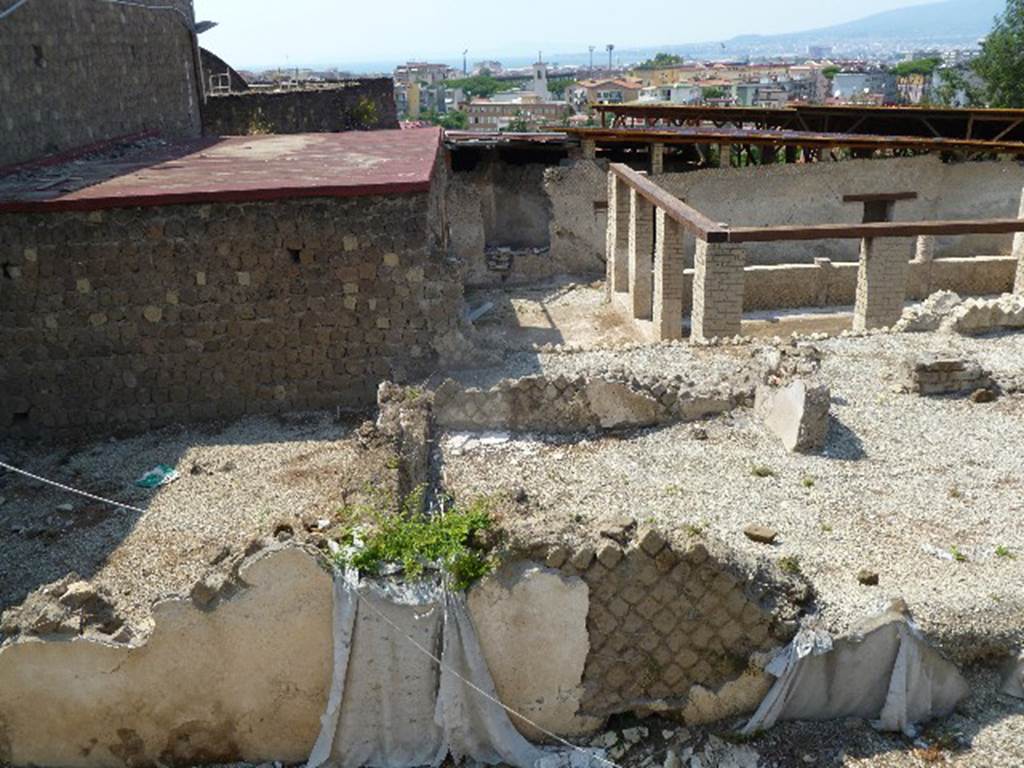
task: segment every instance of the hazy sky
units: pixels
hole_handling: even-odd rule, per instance
[[[428,0],[195,0],[197,19],[220,22],[218,27],[202,35],[200,43],[236,66],[332,64],[343,68],[361,63],[424,58],[455,61],[467,47],[470,61],[503,55],[533,56],[540,48],[547,58],[558,53],[585,51],[590,43],[602,48],[608,42],[620,47],[672,44],[726,39],[737,34],[791,32],[853,20],[878,11],[916,4],[914,0],[783,0],[733,0],[721,3],[692,0],[483,0],[459,2]]]

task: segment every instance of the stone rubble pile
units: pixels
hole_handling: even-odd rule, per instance
[[[924,396],[969,392],[992,387],[991,375],[976,362],[951,356],[935,355],[929,355],[919,358],[909,358],[904,362],[902,390]]]
[[[62,635],[69,636],[85,635],[113,642],[128,642],[132,637],[131,631],[121,618],[117,616],[109,596],[72,572],[61,579],[40,587],[28,596],[24,602],[3,612],[0,616],[0,639],[19,635],[46,636]]]
[[[952,291],[941,290],[932,294],[920,304],[905,309],[900,320],[894,325],[893,330],[900,332],[925,332],[938,330],[943,322],[962,302],[961,296]]]
[[[1014,329],[1024,328],[1024,294],[1005,294],[995,299],[973,298],[968,299],[952,310],[941,326],[941,330],[965,334],[975,334],[1003,328]]]

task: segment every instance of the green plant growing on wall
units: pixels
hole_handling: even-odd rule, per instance
[[[250,118],[247,130],[247,135],[265,135],[273,133],[273,127],[270,122],[265,118],[261,109],[257,109]]]
[[[496,561],[492,551],[496,539],[495,526],[488,499],[483,498],[474,500],[466,506],[445,505],[445,512],[426,517],[419,512],[424,491],[422,486],[404,500],[397,514],[387,494],[375,494],[369,502],[344,508],[339,513],[343,527],[339,542],[342,548],[333,558],[338,567],[351,567],[366,575],[379,575],[386,564],[400,567],[405,578],[413,580],[422,578],[433,569],[439,569],[448,576],[453,589],[465,589],[478,579],[495,569]]]
[[[379,117],[377,105],[373,100],[363,95],[352,110],[351,115],[353,122],[357,125],[364,128],[370,128],[377,124]]]

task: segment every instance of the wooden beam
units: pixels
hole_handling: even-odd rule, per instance
[[[860,202],[889,201],[910,200],[918,198],[918,192],[907,191],[906,192],[884,193],[850,194],[842,196],[843,202]]]
[[[636,171],[621,163],[611,163],[609,170],[648,201],[665,211],[667,215],[695,235],[709,242],[725,242],[728,238],[728,231],[692,207],[687,205]]]
[[[769,227],[735,227],[727,230],[728,242],[767,242],[805,240],[856,239],[879,237],[912,237],[922,235],[1009,234],[1024,231],[1024,219],[991,219],[987,220],[975,220],[887,222],[860,224],[792,225]]]

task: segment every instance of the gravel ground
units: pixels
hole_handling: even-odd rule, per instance
[[[362,449],[352,431],[324,414],[279,418],[247,418],[216,431],[162,430],[127,440],[101,442],[67,451],[7,448],[0,451],[10,463],[37,474],[146,510],[144,514],[116,509],[53,489],[0,470],[0,610],[21,602],[30,591],[74,571],[111,592],[116,609],[138,630],[149,626],[151,603],[162,596],[186,593],[226,548],[234,555],[256,536],[271,533],[277,522],[304,516],[328,516],[369,482],[387,472],[385,452]],[[181,479],[152,492],[136,487],[133,480],[160,462],[176,467]]]
[[[578,440],[548,440],[526,435],[497,443],[442,450],[447,490],[465,496],[522,487],[530,501],[531,513],[508,524],[525,535],[558,530],[568,539],[591,537],[600,520],[624,514],[674,527],[700,528],[750,557],[774,560],[793,555],[818,591],[822,621],[837,633],[900,595],[908,602],[923,629],[961,662],[1024,641],[1024,457],[1024,395],[1005,395],[994,403],[976,404],[962,398],[924,398],[895,392],[893,379],[904,356],[929,351],[948,351],[976,358],[1000,377],[1019,376],[1024,369],[1024,336],[1017,334],[974,339],[922,333],[834,339],[818,344],[825,354],[821,375],[832,387],[834,417],[823,456],[789,455],[747,410],[705,424],[709,440],[694,440],[689,425]],[[730,365],[712,351],[660,346],[609,358],[630,366],[638,377],[687,369],[692,379],[705,375],[695,368],[712,359],[713,377]],[[544,371],[606,364],[605,352],[537,355]],[[750,542],[741,532],[748,523],[769,525],[781,534],[774,547]],[[855,575],[864,567],[880,574],[878,587],[860,586]],[[753,467],[763,467],[771,476],[754,476]]]

